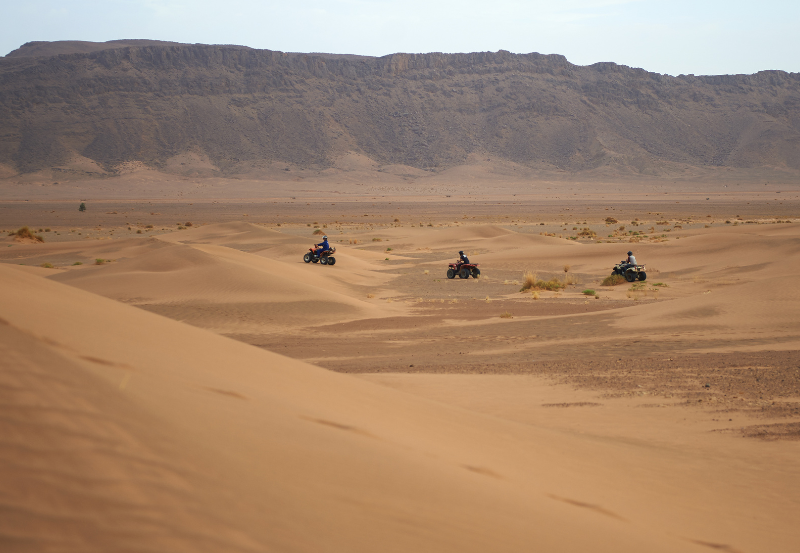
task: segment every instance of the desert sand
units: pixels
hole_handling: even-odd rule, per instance
[[[714,196],[689,184],[664,197],[651,181],[628,187],[629,194],[588,182],[532,191],[505,180],[495,194],[473,194],[438,176],[407,191],[383,174],[384,194],[329,180],[298,194],[274,186],[272,196],[245,196],[242,182],[218,182],[217,193],[164,178],[166,197],[127,197],[120,188],[103,192],[96,181],[74,184],[75,195],[52,187],[5,186],[0,212],[6,232],[29,224],[44,243],[4,235],[0,243],[0,437],[1,541],[3,551],[668,551],[791,552],[800,548],[800,291],[800,224],[796,185],[765,191],[763,182],[723,188]],[[647,281],[602,287],[601,282],[630,247],[647,267]],[[337,248],[335,267],[302,263],[318,226]],[[482,267],[481,279],[446,279],[445,270],[461,248]],[[569,283],[561,291],[520,292],[524,272]],[[92,193],[86,212],[77,212],[78,200]]]

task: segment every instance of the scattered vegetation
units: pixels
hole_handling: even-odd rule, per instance
[[[427,275],[429,274],[429,270],[425,270],[424,269],[423,274]]]
[[[52,263],[46,262],[42,264],[41,267],[46,268],[51,268],[55,267],[51,264]]]
[[[566,283],[562,282],[555,278],[547,281],[538,278],[536,274],[529,271],[524,273],[521,291],[522,292],[529,290],[540,290],[557,291],[566,287]]]
[[[28,239],[32,240],[36,242],[44,242],[44,238],[39,235],[34,234],[28,226],[24,226],[14,232],[9,233],[9,236],[15,236],[19,240]]]
[[[83,212],[87,210],[85,203],[82,202],[78,208],[80,212]]]
[[[601,283],[602,286],[614,286],[625,283],[626,279],[622,275],[614,274],[606,277]]]
[[[610,216],[606,218],[605,221],[608,224],[613,224],[618,223],[618,220],[615,218]]]
[[[582,291],[583,294],[588,296],[592,296],[596,295],[596,291],[592,289],[586,289]]]
[[[500,315],[500,318],[513,318],[512,314],[510,312],[506,311]]]
[[[325,233],[321,230],[322,229],[317,228],[312,232],[312,235],[321,235]]]
[[[667,287],[669,286],[665,283],[661,282],[657,282],[652,284],[653,287]]]
[[[78,261],[77,261],[73,263],[73,266],[78,266],[83,264],[82,262]]]
[[[381,242],[383,238],[375,237],[371,239],[373,240],[371,241],[376,242]]]
[[[95,261],[95,265],[102,265],[106,263],[109,263],[113,260],[108,259],[96,258]]]
[[[370,293],[368,295],[367,293],[367,298],[370,299],[374,298],[375,296],[374,294]]]
[[[597,233],[587,227],[584,227],[579,233],[578,231],[578,236],[590,237],[592,238],[597,236]]]

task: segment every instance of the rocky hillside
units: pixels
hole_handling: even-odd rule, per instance
[[[380,58],[318,54],[292,54],[234,46],[186,45],[148,41],[117,41],[113,43],[31,43],[0,59],[0,164],[7,173],[26,173],[80,162],[111,174],[133,160],[161,169],[176,170],[189,158],[210,174],[252,173],[274,161],[300,167],[325,167],[349,151],[364,154],[379,164],[402,164],[435,171],[462,164],[473,154],[516,162],[529,167],[579,172],[610,166],[629,173],[656,174],[678,166],[773,167],[800,171],[800,74],[769,70],[752,75],[671,77],[608,63],[579,67],[556,55],[498,53],[391,55]]]

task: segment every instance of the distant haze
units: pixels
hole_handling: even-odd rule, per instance
[[[184,2],[179,0],[131,0],[114,2],[34,0],[22,3],[7,3],[3,7],[3,32],[0,36],[0,53],[8,53],[26,42],[63,40],[104,41],[122,38],[212,44],[233,44],[272,50],[381,56],[400,52],[411,53],[443,52],[450,53],[507,50],[516,53],[558,53],[576,65],[611,62],[671,75],[688,74],[707,75],[748,74],[763,70],[800,71],[800,34],[800,3],[777,0],[720,0],[658,2],[654,0],[498,0],[491,2],[468,0],[298,0],[291,2],[241,0]]]

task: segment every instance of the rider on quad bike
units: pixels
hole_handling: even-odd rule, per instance
[[[313,254],[317,257],[321,256],[323,252],[330,250],[330,246],[328,242],[328,238],[325,234],[323,237],[323,242],[319,243],[320,244],[315,244],[316,249]]]
[[[465,264],[469,264],[470,262],[468,258],[465,254],[464,251],[459,251],[459,257],[460,255],[459,261],[456,262],[457,268],[458,269],[460,269],[461,265]]]
[[[622,262],[625,268],[626,268],[637,265],[636,260],[634,256],[632,251],[628,251],[627,254],[627,258]]]

